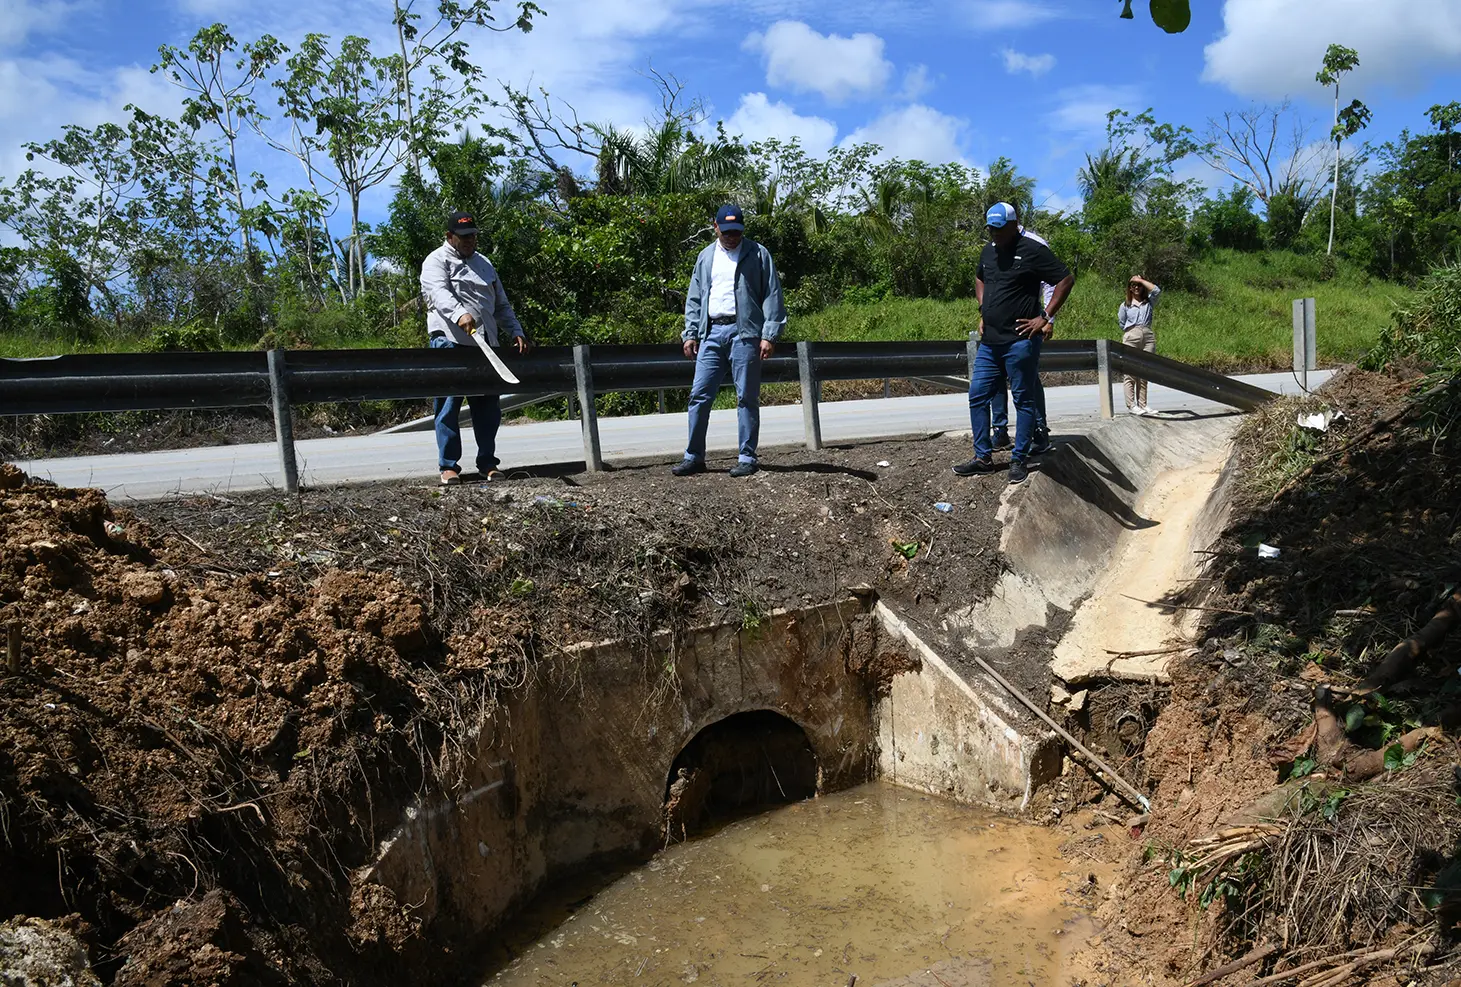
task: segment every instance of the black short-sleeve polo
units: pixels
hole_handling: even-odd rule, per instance
[[[984,340],[994,346],[1017,341],[1016,320],[1034,318],[1043,312],[1041,283],[1057,284],[1070,275],[1069,270],[1048,247],[1022,234],[1008,249],[1001,251],[992,242],[986,245],[981,255],[977,275],[984,285],[981,313],[984,324]]]

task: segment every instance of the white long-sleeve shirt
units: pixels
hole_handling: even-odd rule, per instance
[[[449,243],[445,242],[425,258],[422,268],[420,282],[427,309],[427,325],[430,335],[444,334],[460,345],[475,345],[470,335],[457,324],[461,315],[470,314],[490,345],[499,346],[499,327],[506,328],[510,336],[525,336],[524,331],[509,302],[495,268],[481,253],[474,253],[464,260]]]

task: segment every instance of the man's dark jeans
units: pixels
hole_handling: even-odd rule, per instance
[[[1008,390],[1002,378],[996,393],[991,402],[991,421],[993,433],[997,435],[1008,435]],[[1048,434],[1048,425],[1044,387],[1037,373],[1032,380],[1035,393],[1035,431],[1037,435]],[[1037,364],[1045,336],[1041,334],[1033,337]]]
[[[979,343],[969,395],[974,451],[976,458],[989,458],[993,452],[990,434],[990,402],[1006,382],[1013,396],[1016,412],[1016,431],[1012,459],[1023,460],[1029,456],[1036,420],[1035,382],[1038,378],[1037,344],[1026,338],[1009,344]]]
[[[479,472],[485,474],[499,466],[499,461],[495,455],[495,441],[502,418],[499,396],[494,395],[465,397],[471,408],[473,429],[477,445],[476,462]],[[462,454],[461,430],[458,417],[465,398],[455,396],[434,399],[435,431],[439,452],[439,470],[459,470],[459,461]],[[443,335],[433,335],[430,340],[431,348],[453,348],[458,344]]]

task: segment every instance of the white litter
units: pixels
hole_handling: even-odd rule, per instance
[[[1280,557],[1280,549],[1266,544],[1260,543],[1258,547],[1258,557],[1264,559],[1271,559]]]
[[[1312,414],[1298,414],[1297,423],[1300,427],[1321,432],[1327,432],[1332,424],[1344,420],[1345,416],[1342,411],[1326,409],[1324,411]]]
[[[891,467],[891,462],[884,460],[879,460],[876,465],[880,467],[886,468]]]

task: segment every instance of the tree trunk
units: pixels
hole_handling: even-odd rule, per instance
[[[1336,133],[1336,159],[1331,197],[1331,216],[1327,251],[1327,255],[1332,255],[1335,225],[1335,219],[1342,139]],[[1336,82],[1334,125],[1337,131],[1338,125],[1339,95],[1339,88]]]
[[[404,25],[399,0],[393,0],[396,15],[398,34],[402,60],[401,85],[408,129],[407,134],[408,147],[413,170],[420,175],[420,165],[415,142],[416,133],[410,79],[411,66],[408,57],[408,51],[404,31]]]

